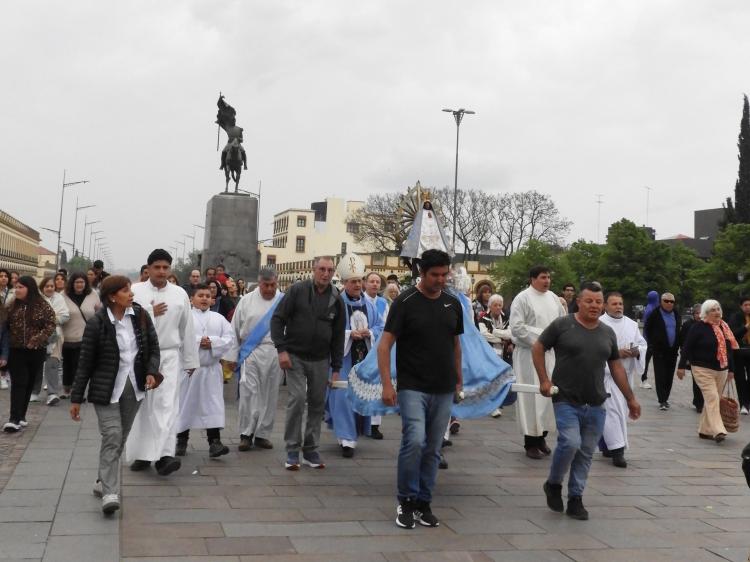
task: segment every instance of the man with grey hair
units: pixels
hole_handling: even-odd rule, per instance
[[[656,390],[660,410],[665,411],[670,408],[669,399],[676,369],[678,351],[681,339],[681,318],[675,307],[675,298],[672,293],[666,292],[661,295],[660,306],[649,315],[644,327],[643,334],[652,350],[654,374]]]
[[[282,373],[270,333],[271,319],[283,295],[278,289],[277,274],[272,268],[263,268],[259,271],[257,288],[242,297],[235,309],[231,324],[236,336],[236,344],[224,357],[234,372],[239,362],[239,409],[240,451],[248,451],[253,448],[272,449],[270,438],[273,427]]]
[[[278,353],[279,366],[287,372],[287,383],[289,396],[286,411],[285,439],[287,454],[285,466],[288,470],[299,470],[299,450],[302,449],[304,464],[313,468],[325,468],[318,452],[321,424],[324,412],[326,391],[330,373],[332,381],[338,379],[343,360],[346,316],[343,302],[338,290],[330,284],[336,267],[333,258],[326,256],[315,259],[312,279],[303,280],[292,285],[274,313],[271,322],[271,336]],[[302,424],[307,405],[307,417],[303,439]]]

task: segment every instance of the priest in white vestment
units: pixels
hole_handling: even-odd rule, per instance
[[[243,296],[235,309],[231,324],[235,337],[235,345],[225,354],[224,359],[231,362],[234,369],[240,361],[239,390],[239,411],[240,451],[250,451],[253,447],[271,450],[272,446],[270,439],[274,424],[282,373],[278,360],[278,355],[270,335],[270,320],[283,294],[277,290],[277,273],[271,268],[264,268],[259,272],[258,285],[255,290]]]
[[[644,369],[647,343],[643,337],[636,322],[624,316],[624,305],[622,295],[616,292],[607,294],[605,305],[605,314],[600,317],[601,322],[612,328],[616,335],[621,361],[627,375],[629,383],[632,389],[636,378]],[[607,365],[605,369],[604,383],[606,392],[610,395],[604,404],[606,411],[605,424],[601,443],[604,456],[612,458],[613,465],[623,468],[628,467],[623,452],[629,446],[627,424],[629,413],[626,400],[614,381]]]
[[[176,442],[176,424],[179,412],[179,381],[183,370],[191,372],[199,366],[198,350],[194,343],[193,317],[187,293],[179,286],[166,282],[171,270],[172,258],[168,252],[158,248],[150,254],[147,260],[149,277],[147,281],[133,284],[131,288],[134,294],[134,300],[152,316],[158,337],[160,350],[160,373],[165,377],[159,388],[148,392],[135,418],[126,446],[126,461],[131,463],[131,470],[145,470],[153,461],[159,474],[166,475],[180,468],[181,462],[174,457]]]
[[[222,366],[220,361],[224,354],[234,346],[235,339],[232,327],[221,314],[210,311],[211,291],[207,285],[198,284],[192,288],[191,301],[195,335],[194,342],[199,354],[200,367],[190,375],[183,371],[180,384],[180,410],[177,426],[177,457],[186,455],[190,429],[205,429],[209,445],[209,457],[213,458],[230,453],[228,448],[221,441],[220,429],[225,426],[224,381]]]
[[[534,266],[530,272],[530,286],[515,297],[511,303],[509,326],[514,347],[513,354],[513,370],[518,383],[539,386],[539,380],[533,364],[531,349],[541,333],[552,321],[568,313],[563,308],[558,297],[550,289],[551,278],[549,268],[542,266]],[[551,400],[537,393],[518,393],[516,418],[521,431],[524,436],[524,447],[529,458],[540,459],[552,453],[545,441],[546,434],[555,428],[555,419]],[[554,351],[548,350],[545,354],[546,372],[552,372],[554,367]]]

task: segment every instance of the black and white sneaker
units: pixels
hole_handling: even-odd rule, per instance
[[[438,527],[440,523],[436,516],[432,513],[430,504],[425,502],[418,502],[414,514],[415,518],[422,526],[429,527]]]
[[[397,508],[397,512],[396,525],[401,528],[408,529],[415,529],[415,512],[414,514],[415,507],[413,502],[407,499],[407,500],[400,502]]]
[[[17,432],[21,430],[21,426],[19,424],[9,421],[3,425],[3,431],[7,433],[13,433]]]

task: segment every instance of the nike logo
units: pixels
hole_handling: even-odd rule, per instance
[[[445,306],[446,308],[451,306],[451,304],[444,304],[444,308]]]

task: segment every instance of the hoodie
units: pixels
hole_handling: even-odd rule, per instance
[[[642,319],[644,323],[645,323],[649,316],[659,305],[659,294],[653,290],[648,293],[647,298],[647,304],[644,310]]]

